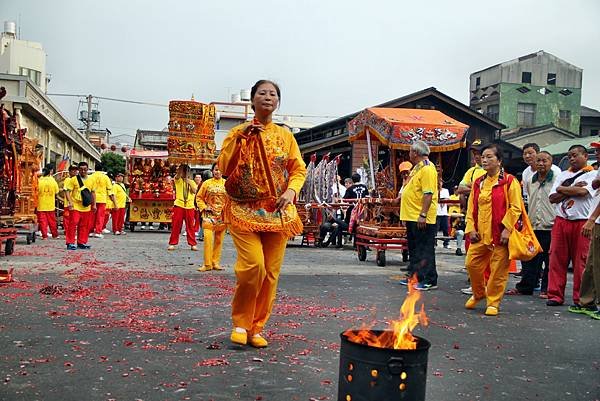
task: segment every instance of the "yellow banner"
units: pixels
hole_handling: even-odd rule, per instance
[[[142,200],[134,199],[130,205],[129,222],[149,222],[170,223],[172,219],[173,200]]]

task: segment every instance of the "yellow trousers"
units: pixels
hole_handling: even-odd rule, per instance
[[[486,298],[487,302],[487,306],[492,306],[498,308],[504,294],[508,280],[509,274],[509,252],[507,246],[493,246],[480,243],[472,243],[468,250],[466,258],[466,265],[470,279],[474,298],[478,300]],[[486,286],[484,276],[484,272],[489,263],[491,272]]]
[[[237,260],[234,267],[237,280],[235,291],[232,303],[232,316],[233,326],[246,329],[250,335],[260,333],[270,316],[274,303],[280,270],[284,257],[287,241],[285,233],[253,232],[242,231],[238,228],[230,226],[230,232],[237,251]]]
[[[222,228],[208,227],[205,225],[203,225],[204,239],[204,266],[214,267],[220,265],[220,261],[222,249],[223,239],[226,231],[224,225]]]

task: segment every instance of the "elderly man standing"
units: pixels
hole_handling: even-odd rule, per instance
[[[417,141],[411,145],[409,156],[413,165],[408,182],[402,191],[400,210],[400,219],[406,223],[410,263],[408,267],[408,275],[417,274],[418,282],[414,289],[426,291],[437,288],[437,282],[438,276],[436,268],[435,253],[436,218],[438,198],[438,182],[436,166],[429,160],[430,149],[424,141]],[[408,285],[408,279],[400,282],[404,285]]]
[[[521,280],[514,289],[508,290],[507,295],[532,295],[539,282],[540,273],[542,273],[542,262],[546,268],[543,270],[540,297],[547,298],[548,275],[549,265],[549,252],[551,244],[551,234],[556,214],[555,207],[551,204],[549,199],[550,193],[558,176],[552,167],[552,154],[543,151],[536,154],[535,173],[530,177],[523,181],[523,191],[529,195],[529,216],[536,236],[543,250],[530,261],[522,262],[522,275]]]

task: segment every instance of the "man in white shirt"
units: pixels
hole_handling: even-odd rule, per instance
[[[525,203],[528,203],[527,183],[530,183],[533,176],[536,172],[536,165],[537,155],[540,151],[539,145],[535,143],[529,143],[522,146],[523,154],[523,160],[529,165],[522,173],[522,180],[523,194]],[[553,163],[551,168],[554,176],[558,176],[561,172],[561,169]]]
[[[448,209],[447,204],[439,202],[437,206],[437,213],[436,217],[437,221],[437,232],[442,231],[444,237],[449,237],[449,224]],[[448,200],[450,196],[448,189],[442,187],[442,180],[440,176],[438,185],[439,197],[439,201]],[[443,244],[443,248],[448,248],[449,243],[449,239],[444,239]]]
[[[592,183],[592,186],[595,191],[594,200],[595,205],[592,209],[589,217],[583,228],[582,233],[584,237],[591,239],[590,247],[586,266],[582,278],[580,292],[580,305],[575,305],[569,308],[570,312],[586,314],[596,320],[600,320],[600,313],[596,305],[600,302],[600,170],[596,172],[596,177]],[[594,142],[590,145],[595,148],[596,157],[600,160],[600,142]]]
[[[586,148],[580,145],[574,145],[569,148],[568,155],[570,168],[559,175],[552,188],[549,198],[551,203],[555,204],[557,216],[552,231],[550,254],[550,263],[547,306],[558,306],[564,304],[564,292],[567,279],[567,268],[570,261],[573,265],[573,300],[576,306],[581,302],[579,293],[582,275],[585,265],[585,259],[589,251],[590,239],[583,236],[582,231],[592,208],[594,190],[592,186],[596,173],[587,163],[588,156]]]

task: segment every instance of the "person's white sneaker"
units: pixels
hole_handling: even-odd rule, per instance
[[[106,229],[103,229],[102,232],[103,234],[107,234],[110,233],[110,230]]]
[[[100,239],[104,238],[104,235],[102,234],[95,234],[95,237]]]
[[[121,232],[117,231],[113,234],[116,235],[121,235]]]
[[[154,230],[154,227],[153,226],[149,226],[148,229],[150,230]]]
[[[473,294],[472,287],[466,287],[468,288],[464,288],[460,290],[461,292],[462,293],[466,295],[471,295]]]
[[[42,237],[42,235],[41,231],[37,231],[36,234],[38,237]]]
[[[140,230],[145,230],[146,228],[146,226],[142,225],[141,227],[140,225]]]

